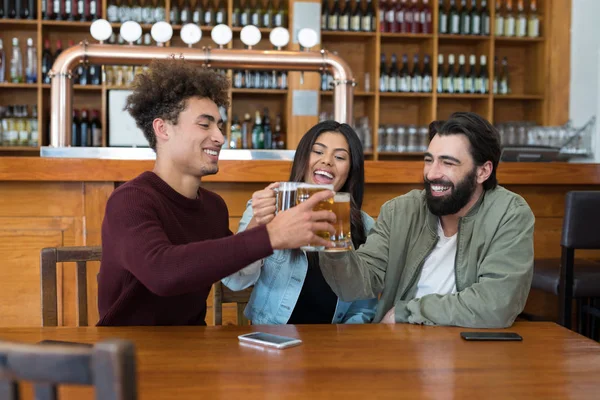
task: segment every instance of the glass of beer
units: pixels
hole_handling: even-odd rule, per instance
[[[284,211],[295,206],[297,203],[297,188],[299,184],[298,182],[280,182],[278,187],[274,189],[276,193],[276,214],[282,211]]]
[[[346,251],[352,249],[351,230],[350,214],[351,206],[351,194],[346,192],[337,192],[333,198],[332,210],[336,216],[336,221],[334,226],[336,230],[335,235],[331,237],[331,241],[335,244],[335,247],[324,250],[329,252],[334,251]]]
[[[329,190],[333,191],[333,185],[323,185],[300,183],[297,188],[297,205],[307,200],[312,195],[323,190]],[[313,211],[332,210],[333,198],[331,198],[317,204],[313,209]],[[321,251],[325,249],[325,247],[312,244],[300,247],[303,251]],[[317,235],[329,241],[330,239],[330,233],[326,230],[321,232],[316,232]]]

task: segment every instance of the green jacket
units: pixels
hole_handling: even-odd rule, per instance
[[[388,201],[381,208],[378,219],[365,244],[356,251],[340,253],[320,252],[320,264],[324,277],[337,295],[344,301],[371,298],[381,293],[374,322],[380,322],[388,310],[395,306],[396,322],[435,325],[449,325],[479,328],[500,328],[510,326],[525,306],[532,279],[534,255],[533,242],[534,216],[524,198],[501,187],[485,191],[466,216],[459,220],[455,272],[457,293],[445,295],[432,294],[416,299],[417,286],[423,264],[438,241],[437,231],[438,217],[430,213],[426,204],[425,192],[416,190]]]

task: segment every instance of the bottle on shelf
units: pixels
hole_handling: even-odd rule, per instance
[[[277,11],[274,15],[274,21],[273,23],[274,27],[286,27],[287,29],[287,0],[279,0],[278,4]]]
[[[499,94],[504,95],[510,94],[511,91],[510,88],[509,76],[508,65],[507,57],[504,57],[502,61],[502,71],[499,84],[499,89],[498,87]]]
[[[464,92],[470,94],[476,94],[475,86],[475,82],[477,77],[476,72],[476,57],[473,53],[469,57],[469,70],[468,74],[464,77]]]
[[[81,123],[79,117],[79,110],[77,109],[73,109],[72,118],[72,122],[71,143],[71,147],[80,147],[81,145]]]
[[[460,21],[460,34],[467,35],[472,34],[471,27],[471,11],[467,8],[467,4],[466,0],[461,0]],[[475,9],[475,7],[472,8]]]
[[[449,25],[448,21],[449,17],[448,12],[447,12],[443,1],[439,1],[438,17],[439,21],[438,32],[441,34],[448,34],[449,32]]]
[[[232,119],[232,123],[230,133],[229,149],[243,149],[242,132],[241,125],[239,122],[238,118],[235,114]]]
[[[215,23],[216,25],[221,24],[227,24],[227,8],[225,4],[224,0],[219,0],[215,12]],[[269,0],[269,3],[272,8],[271,0]],[[264,17],[263,20],[266,21],[266,17]],[[265,27],[271,27],[271,25],[267,26]],[[268,19],[271,19],[270,15]],[[265,26],[264,24],[263,22],[263,26]]]
[[[0,83],[2,83],[6,82],[6,54],[4,50],[3,41],[0,37]]]
[[[351,13],[350,0],[345,0],[345,3],[344,8],[341,12],[338,18],[338,30],[341,31],[349,31],[350,29],[350,23]]]
[[[444,78],[444,93],[448,93],[451,94],[455,93],[454,81],[455,75],[455,67],[454,69],[455,58],[454,54],[448,54],[448,67],[447,72]]]
[[[412,25],[413,16],[412,11],[408,5],[407,0],[399,0],[396,10],[396,19],[397,31],[403,33],[408,33],[411,31]]]
[[[245,113],[243,122],[241,125],[242,143],[243,149],[253,149],[252,143],[253,145],[252,138],[252,126],[251,117],[249,113]]]
[[[89,7],[89,14],[88,21],[94,21],[102,17],[101,16],[100,4],[99,0],[90,0]]]
[[[461,94],[465,94],[465,81],[466,77],[465,62],[465,56],[461,53],[458,58],[459,60],[459,65],[458,72],[454,78],[454,93]]]
[[[179,19],[181,24],[183,25],[192,22],[192,10],[190,0],[184,0],[182,5],[181,8]],[[145,0],[140,0],[143,1]]]
[[[472,5],[470,15],[470,31],[472,35],[483,35],[481,10],[477,8],[476,2],[472,2]]]
[[[515,31],[517,37],[525,37],[527,34],[527,16],[525,12],[523,0],[518,0],[517,7],[516,29],[516,33]]]
[[[429,93],[433,91],[432,71],[430,63],[430,56],[425,54],[423,64],[422,81],[421,92]]]
[[[32,115],[29,121],[29,138],[28,145],[31,147],[35,147],[39,146],[39,135],[38,120],[38,116],[37,105],[32,105]]]
[[[433,19],[431,7],[429,5],[429,0],[422,0],[423,5],[420,14],[420,32],[426,34],[432,34],[432,24]]]
[[[240,23],[242,27],[252,24],[252,8],[250,2],[252,0],[245,0],[243,11],[240,16]]]
[[[400,80],[396,54],[392,54],[390,62],[390,67],[388,75],[388,79],[387,90],[389,92],[399,92],[399,87],[398,85]]]
[[[32,38],[28,38],[27,41],[26,57],[25,64],[25,79],[26,83],[37,83],[37,51]]]
[[[504,36],[509,37],[514,37],[516,32],[515,31],[515,17],[514,12],[512,6],[512,0],[506,0],[506,11],[504,19]]]
[[[273,135],[271,127],[271,123],[268,110],[265,106],[262,121],[262,125],[264,141],[263,146],[264,149],[272,149],[273,145]]]
[[[390,0],[386,13],[386,23],[385,32],[391,33],[395,33],[400,32],[399,28],[398,19],[397,15],[399,10],[398,7],[397,0]]]
[[[108,0],[106,11],[106,16],[108,21],[112,23],[115,23],[119,21],[119,5],[117,4],[117,0]]]
[[[492,93],[495,95],[499,93],[500,77],[499,78],[498,63],[498,58],[496,55],[494,58],[494,75]]]
[[[153,17],[153,21],[156,22],[165,21],[166,19],[166,11],[165,0],[155,0],[154,6]]]
[[[231,26],[234,27],[239,27],[241,26],[240,19],[242,11],[240,0],[234,0],[233,5]],[[197,3],[196,8],[200,3],[201,2],[197,0],[196,3]]]
[[[261,8],[260,5],[260,0],[255,0],[253,3],[252,11],[251,16],[251,24],[257,27],[261,27],[262,25],[262,17],[263,13]],[[206,16],[206,12],[205,10],[205,14]]]
[[[90,145],[94,147],[102,147],[102,131],[101,124],[99,116],[99,110],[92,110],[91,113],[90,128],[91,136],[91,140]]]
[[[361,26],[362,12],[359,1],[355,1],[354,4],[354,8],[351,12],[350,23],[350,30],[354,32],[360,32],[361,30]]]
[[[408,28],[407,32],[415,34],[422,33],[422,29],[421,12],[419,9],[417,0],[411,0],[411,6],[409,10],[406,14],[407,20],[408,22],[408,16],[410,16],[410,24]]]
[[[489,75],[487,69],[487,59],[485,55],[480,55],[480,67],[479,74],[475,81],[475,92],[479,94],[485,94],[489,93]]]
[[[275,123],[273,133],[273,139],[272,148],[277,149],[285,149],[285,136],[283,132],[282,131],[282,121],[281,114],[277,114],[275,121]]]
[[[408,63],[408,58],[407,54],[403,54],[402,59],[402,64],[403,64],[398,77],[398,81],[397,85],[398,91],[406,93],[411,91],[411,76],[409,72]]]
[[[382,92],[387,92],[389,89],[389,77],[386,65],[386,59],[385,54],[381,54],[380,69],[380,78],[379,91]]]
[[[450,0],[450,7],[448,12],[449,16],[449,33],[454,35],[458,35],[461,31],[460,26],[460,16],[456,4],[455,0]]]
[[[410,80],[411,84],[410,89],[411,92],[423,92],[423,77],[419,67],[419,57],[417,53],[413,57],[413,67],[412,72],[410,76]]]
[[[502,9],[502,4],[501,0],[497,0],[495,4],[495,35],[498,36],[504,36],[504,27],[505,23],[504,16]]]
[[[321,30],[323,31],[328,30],[329,9],[329,7],[328,0],[322,0],[321,7]]]
[[[252,128],[252,149],[264,149],[264,131],[261,117],[259,112],[257,109],[255,116],[254,124]]]
[[[481,9],[479,13],[480,14],[481,26],[480,30],[481,28],[482,35],[489,36],[490,34],[490,13],[487,4],[487,0],[481,0]]]
[[[171,25],[176,25],[180,24],[180,10],[178,2],[178,0],[172,0],[169,15],[169,21]],[[120,1],[124,1],[126,0],[122,0]]]
[[[54,59],[53,58],[50,47],[50,43],[49,39],[44,39],[44,48],[42,52],[42,59],[41,63],[42,73],[42,82],[45,84],[50,84],[51,81],[48,73],[52,67]]]
[[[10,81],[13,83],[24,83],[23,68],[23,59],[22,54],[19,43],[19,39],[15,37],[12,40],[12,54],[10,64]]]
[[[86,109],[81,109],[80,128],[80,137],[78,145],[82,147],[90,147],[91,141],[91,133],[89,117],[88,110]]]
[[[362,13],[361,27],[361,31],[367,32],[371,32],[375,30],[376,25],[375,24],[375,12],[372,0],[366,0],[366,6]]]
[[[437,93],[443,93],[444,91],[444,58],[443,54],[438,54],[438,68],[436,84],[436,89]]]
[[[380,0],[378,4],[379,5],[378,10],[379,31],[383,33],[383,32],[387,32],[387,15],[388,9],[387,0]]]
[[[132,8],[130,2],[130,0],[119,0],[122,2],[119,4],[118,15],[119,22],[123,23],[132,20]],[[177,7],[175,2],[174,1],[173,7]],[[176,13],[178,14],[178,10]]]
[[[339,23],[340,11],[339,0],[335,0],[331,9],[329,13],[327,29],[331,31],[338,31],[339,29]]]
[[[537,10],[536,0],[530,0],[530,8],[528,17],[527,36],[532,38],[536,38],[540,36],[539,27],[539,18]]]

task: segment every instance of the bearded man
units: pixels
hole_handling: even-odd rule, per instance
[[[489,122],[475,113],[457,111],[446,121],[435,121],[430,126],[430,143],[424,157],[424,190],[415,190],[386,202],[381,208],[377,221],[365,244],[355,251],[341,253],[320,252],[320,265],[325,279],[339,297],[346,302],[380,296],[374,322],[457,326],[479,328],[501,328],[511,326],[524,307],[529,293],[533,271],[534,252],[533,247],[534,215],[523,197],[498,186],[496,174],[501,153],[499,134]]]

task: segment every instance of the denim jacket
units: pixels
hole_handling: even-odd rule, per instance
[[[255,324],[286,324],[291,316],[301,292],[308,269],[308,261],[304,251],[297,249],[292,250],[275,250],[271,256],[252,264],[238,272],[227,277],[221,281],[232,290],[241,290],[254,285],[250,300],[244,312],[245,316]],[[378,298],[373,299],[345,302],[338,299],[332,323],[370,323],[374,316]],[[245,230],[253,214],[250,200],[240,222],[238,232]],[[368,234],[374,224],[373,219],[365,213],[361,211],[366,233]]]

